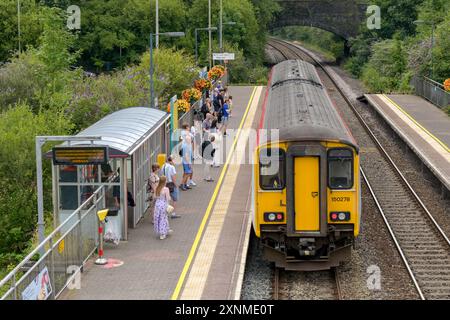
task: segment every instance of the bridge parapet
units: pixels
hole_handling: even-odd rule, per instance
[[[277,0],[282,9],[271,25],[271,29],[281,28],[281,27],[298,25],[299,26],[308,26],[315,27],[326,30],[338,35],[347,40],[352,37],[354,37],[358,34],[361,23],[366,19],[366,12],[368,5],[368,1],[342,0]]]

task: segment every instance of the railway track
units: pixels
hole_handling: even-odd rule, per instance
[[[338,274],[338,270],[334,269],[327,271],[306,272],[290,271],[285,271],[276,267],[274,271],[273,290],[273,300],[341,300],[341,293]]]
[[[429,299],[450,299],[450,241],[418,195],[381,144],[362,116],[325,67],[307,52],[295,45],[276,39],[270,39],[268,44],[272,50],[277,50],[286,59],[303,59],[316,65],[320,76],[327,88],[331,91],[338,108],[359,144],[361,148],[361,175],[367,185],[385,223],[415,287],[419,296],[422,300]]]

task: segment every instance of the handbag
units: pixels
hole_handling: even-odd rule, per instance
[[[174,211],[174,207],[170,205],[167,205],[167,206],[166,210],[168,214],[170,214]]]
[[[167,181],[166,186],[169,190],[170,193],[172,193],[176,190],[175,189],[176,186],[174,182],[168,182]],[[166,171],[166,165],[164,165],[163,168],[164,170],[163,171],[167,178]]]

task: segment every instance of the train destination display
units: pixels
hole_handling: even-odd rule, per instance
[[[108,161],[108,147],[97,147],[84,146],[82,147],[57,147],[53,148],[53,163],[56,165],[79,165],[106,164]]]

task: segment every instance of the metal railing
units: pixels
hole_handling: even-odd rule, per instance
[[[450,93],[445,91],[442,85],[426,77],[414,76],[411,81],[411,85],[415,88],[415,94],[422,97],[441,108],[447,108],[450,104]]]
[[[34,281],[41,271],[47,267],[52,291],[49,299],[56,299],[62,292],[79,274],[83,266],[86,262],[96,250],[98,245],[98,229],[99,223],[97,215],[97,211],[104,208],[104,201],[107,188],[112,186],[101,186],[75,211],[62,223],[39,245],[20,262],[5,278],[0,281],[1,300],[21,300],[23,291]]]
[[[182,128],[182,124],[186,123],[190,126],[192,126],[194,123],[194,116],[196,112],[200,110],[202,99],[201,99],[197,101],[191,106],[191,107],[189,111],[185,113],[179,118],[178,123],[178,128]]]

